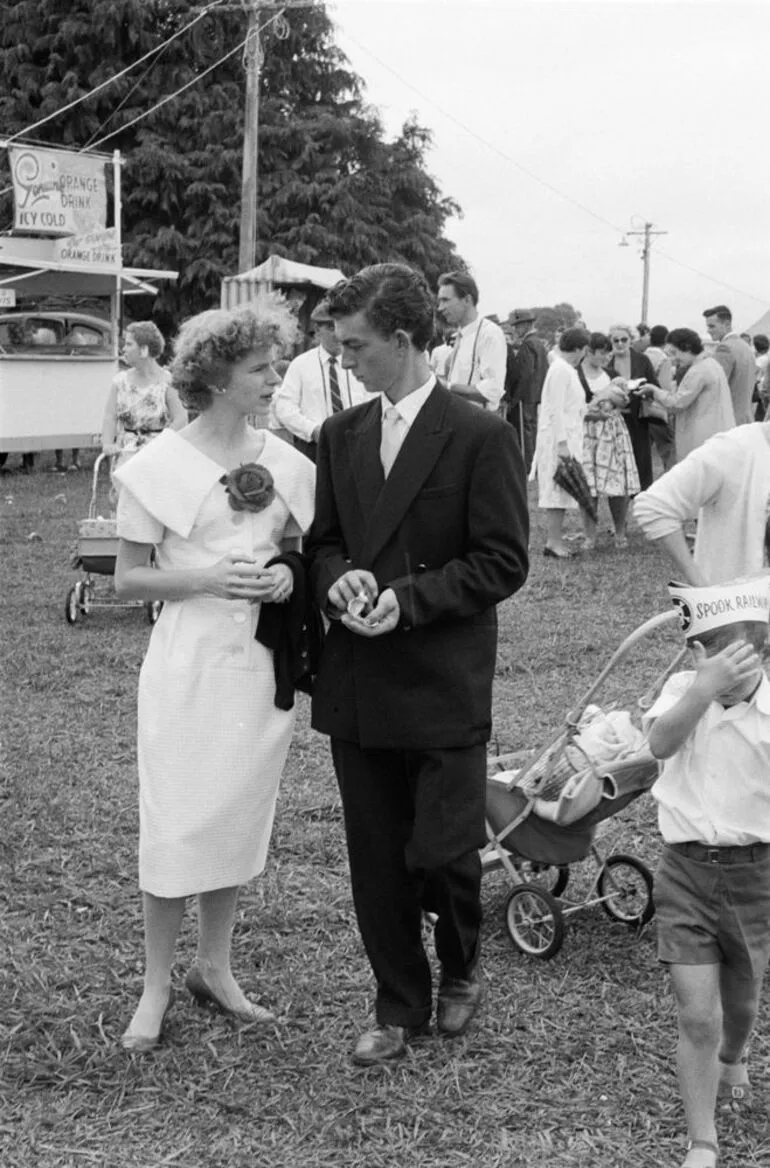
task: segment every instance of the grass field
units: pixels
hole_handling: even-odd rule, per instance
[[[484,972],[486,1003],[478,1022],[463,1040],[423,1040],[395,1067],[360,1072],[349,1061],[350,1044],[370,1015],[371,986],[352,911],[339,805],[325,741],[312,732],[304,699],[283,785],[268,868],[242,896],[234,946],[234,966],[244,985],[277,1011],[279,1023],[267,1030],[237,1026],[193,1006],[182,985],[195,948],[191,909],[173,975],[178,992],[162,1046],[154,1054],[128,1058],[117,1043],[141,989],[141,904],[136,887],[137,803],[134,756],[136,680],[150,630],[143,609],[98,609],[71,628],[64,620],[64,598],[77,573],[68,566],[78,519],[87,514],[89,475],[41,473],[0,479],[2,555],[3,723],[0,1036],[2,1056],[0,1167],[25,1168],[242,1168],[407,1168],[648,1168],[682,1162],[684,1125],[673,1072],[674,1011],[666,980],[655,959],[655,925],[635,935],[594,908],[571,918],[562,950],[551,962],[527,959],[513,948],[502,921],[508,887],[499,872],[485,878]],[[501,607],[501,639],[495,697],[495,741],[503,751],[545,742],[624,635],[665,605],[665,564],[634,530],[628,552],[614,552],[607,537],[594,555],[571,565],[544,559],[536,511],[531,578],[520,596]],[[723,1168],[770,1165],[766,1086],[770,1073],[766,1000],[752,1055],[754,1108],[719,1115]],[[609,824],[603,842],[653,863],[659,848],[651,799],[647,795]],[[618,674],[606,697],[628,703],[642,693],[674,643],[663,633]]]

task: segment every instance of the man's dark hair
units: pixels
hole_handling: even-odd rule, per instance
[[[600,351],[611,352],[611,343],[608,336],[600,332],[594,332],[590,334],[589,345],[589,349],[594,353]]]
[[[764,334],[756,334],[753,338],[753,343],[755,350],[758,354],[762,354],[767,353],[770,349],[770,338]]]
[[[703,312],[704,319],[714,315],[721,321],[731,323],[732,321],[732,312],[727,306],[722,304],[708,309]]]
[[[454,288],[456,295],[463,297],[470,296],[474,306],[478,304],[479,294],[478,286],[475,281],[468,273],[459,271],[453,271],[441,275],[438,280],[438,287],[450,285]]]
[[[666,343],[668,336],[668,330],[666,326],[660,325],[654,325],[650,331],[650,342],[652,347],[660,347]]]
[[[579,328],[569,328],[562,333],[559,342],[559,349],[564,352],[573,352],[590,345],[590,335],[585,329]]]
[[[637,332],[640,339],[646,336],[650,333],[650,329],[645,323],[641,323],[637,325]]]
[[[432,338],[434,329],[434,298],[426,281],[422,274],[406,265],[394,263],[383,263],[364,268],[349,280],[341,281],[329,293],[329,312],[336,319],[362,312],[370,326],[387,339],[397,331],[402,330],[409,334],[415,347],[424,352]]]
[[[700,354],[703,350],[703,344],[698,333],[691,329],[687,328],[677,328],[668,333],[667,343],[682,351],[696,355]]]

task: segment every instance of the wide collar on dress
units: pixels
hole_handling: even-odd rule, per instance
[[[201,507],[214,486],[227,470],[193,446],[173,430],[167,429],[114,472],[114,477],[134,495],[143,507],[167,528],[182,538],[188,538]],[[264,444],[259,461],[267,467],[274,478],[276,493],[282,498],[302,532],[306,532],[312,522],[314,502],[315,468],[310,461],[287,443],[263,430]]]

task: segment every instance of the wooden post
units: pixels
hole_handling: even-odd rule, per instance
[[[244,272],[254,268],[256,261],[258,185],[258,140],[260,65],[259,16],[259,0],[251,0],[249,11],[249,30],[245,49],[246,65],[246,96],[245,100],[241,208],[239,246],[239,272]]]

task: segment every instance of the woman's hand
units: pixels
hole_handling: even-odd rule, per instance
[[[622,390],[626,392],[628,391],[628,383],[626,378],[618,376],[611,380],[611,385],[615,386]]]
[[[273,580],[273,586],[271,592],[262,598],[264,602],[279,603],[285,603],[292,596],[294,581],[294,574],[286,564],[275,564],[265,570],[265,576],[271,576]]]
[[[568,459],[570,455],[569,447],[567,441],[562,441],[557,444],[556,452],[559,459]]]
[[[268,601],[276,588],[275,568],[267,569],[259,566],[253,558],[238,552],[231,552],[226,555],[207,572],[205,593],[227,600]]]

